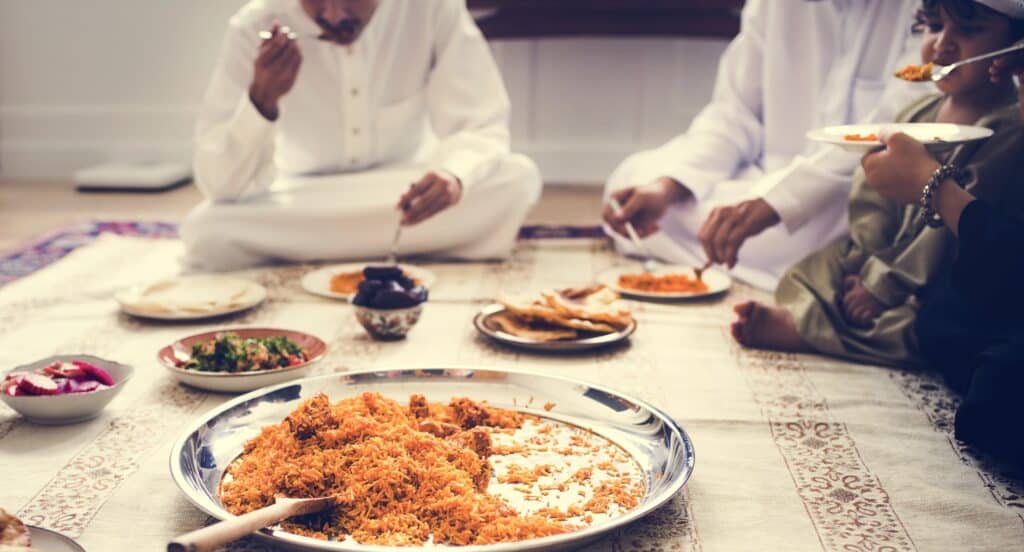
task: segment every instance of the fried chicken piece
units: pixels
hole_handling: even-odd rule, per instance
[[[481,427],[475,427],[473,428],[453,435],[447,440],[455,442],[472,450],[483,459],[488,458],[493,453],[491,436],[489,431]]]
[[[454,418],[458,425],[464,429],[470,429],[477,426],[486,424],[489,417],[488,411],[482,406],[468,398],[453,398],[449,405],[453,411]]]
[[[426,398],[420,394],[414,394],[410,396],[409,407],[411,413],[417,418],[421,419],[429,417],[429,407]]]
[[[320,393],[303,403],[286,418],[290,431],[300,440],[308,439],[321,429],[338,427],[339,423],[334,417],[328,397],[324,394]]]
[[[453,424],[431,420],[421,420],[419,423],[419,430],[441,438],[446,438],[460,432],[461,428],[458,426]]]
[[[0,547],[8,546],[13,547],[28,547],[32,544],[27,527],[19,519],[0,508]]]

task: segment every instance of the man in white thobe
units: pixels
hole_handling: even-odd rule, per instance
[[[188,215],[180,231],[187,248],[186,262],[199,270],[227,270],[273,261],[370,258],[386,255],[400,223],[405,227],[400,239],[400,254],[428,254],[443,258],[494,259],[508,256],[524,216],[538,198],[541,184],[538,169],[528,158],[509,153],[508,98],[488,45],[460,0],[251,0],[231,19],[222,51],[199,116],[194,159],[196,183],[207,199]]]
[[[701,266],[706,260],[732,267],[734,276],[757,287],[772,290],[788,266],[847,232],[846,201],[859,157],[834,147],[812,142],[804,136],[811,129],[829,125],[893,120],[897,112],[914,98],[931,90],[926,86],[899,81],[891,75],[896,70],[919,59],[919,41],[911,31],[921,0],[748,0],[742,14],[741,31],[722,56],[712,101],[696,118],[687,132],[655,150],[638,153],[624,161],[607,180],[606,195],[615,195],[624,206],[621,215],[606,207],[605,222],[619,249],[629,254],[640,254],[626,237],[624,222],[630,219],[652,254],[671,262]]]

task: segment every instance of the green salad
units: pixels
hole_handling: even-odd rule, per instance
[[[286,337],[278,336],[251,338],[242,338],[232,333],[219,334],[214,340],[193,344],[190,359],[181,363],[181,368],[206,372],[222,372],[237,373],[270,370],[302,364],[308,360],[306,353],[301,347]]]

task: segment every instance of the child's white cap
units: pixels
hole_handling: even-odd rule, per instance
[[[1009,17],[1014,18],[1024,18],[1024,0],[975,0],[975,1]]]

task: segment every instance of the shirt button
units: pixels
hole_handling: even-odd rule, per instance
[[[358,164],[358,158],[353,157],[353,158],[350,159],[350,163],[351,165],[355,165]]]
[[[354,97],[358,96],[359,91],[358,88],[352,88],[351,91],[351,95]]]
[[[360,130],[357,126],[356,128],[353,128],[352,131],[351,131],[354,136],[358,136],[360,134]]]

